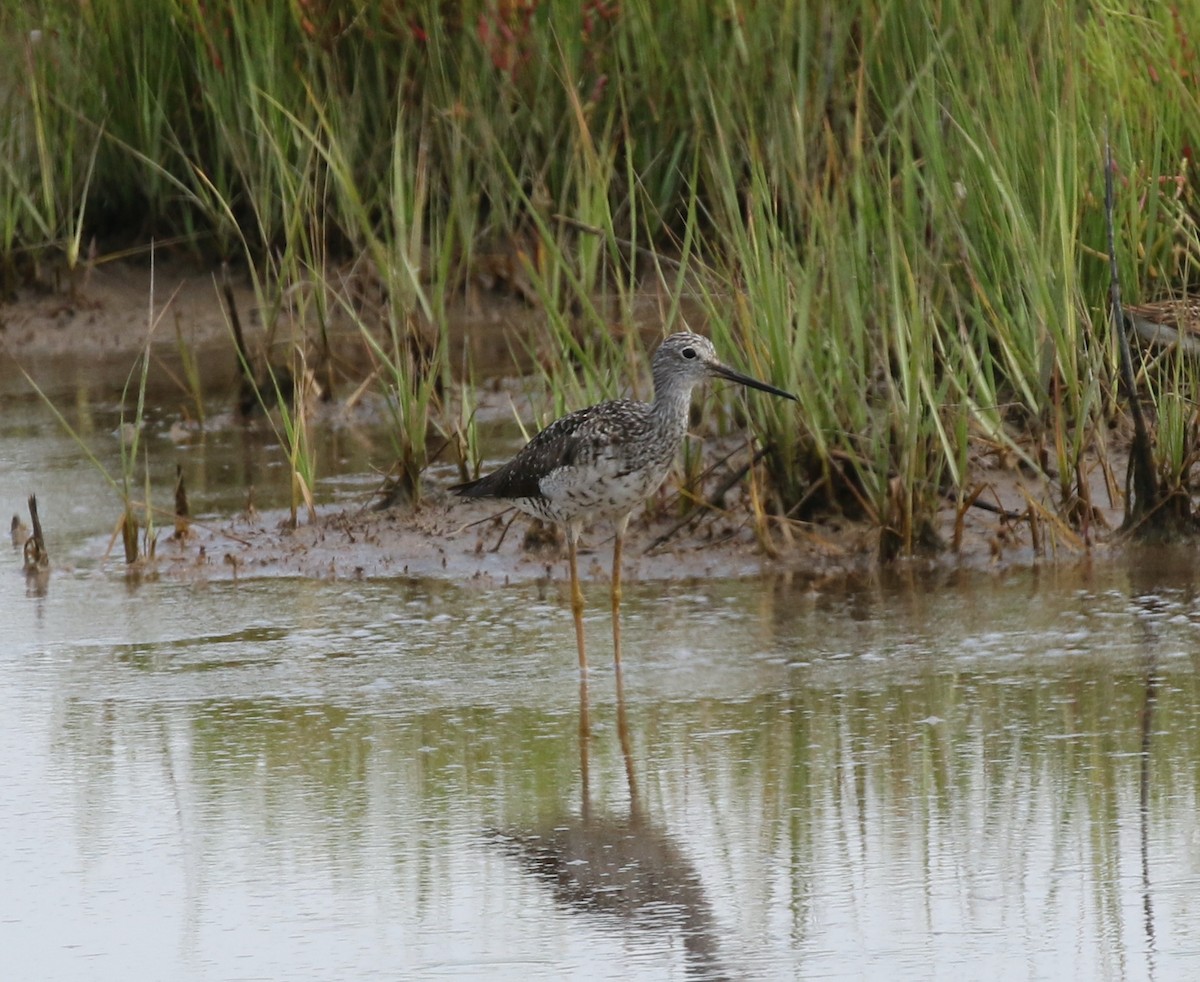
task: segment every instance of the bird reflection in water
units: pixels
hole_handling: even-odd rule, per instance
[[[699,874],[674,836],[648,818],[639,796],[624,698],[622,674],[619,667],[616,674],[616,711],[618,735],[625,768],[629,801],[628,814],[612,814],[592,804],[589,768],[590,717],[586,674],[580,678],[579,734],[581,797],[579,814],[567,813],[534,829],[494,831],[489,837],[519,861],[523,871],[549,887],[556,903],[569,912],[600,916],[615,926],[683,940],[687,976],[715,980],[729,977],[718,956],[717,926]]]

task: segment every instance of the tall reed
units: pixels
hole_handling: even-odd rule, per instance
[[[0,260],[14,282],[20,259],[61,254],[72,268],[97,229],[111,240],[181,236],[198,254],[248,260],[263,286],[264,310],[283,310],[285,291],[314,282],[329,302],[299,328],[309,361],[334,316],[347,316],[380,363],[397,412],[398,452],[415,492],[428,456],[427,435],[462,417],[447,403],[447,305],[469,286],[484,254],[509,254],[545,315],[542,335],[527,339],[557,387],[552,412],[611,393],[611,376],[643,356],[634,310],[638,294],[658,289],[669,326],[694,302],[726,350],[801,395],[801,410],[755,399],[751,425],[766,448],[772,509],[795,518],[847,510],[879,523],[887,552],[919,549],[945,496],[967,500],[980,458],[1019,462],[1045,478],[1047,500],[1072,521],[1086,520],[1089,469],[1106,465],[1108,424],[1122,411],[1107,313],[1100,140],[1107,120],[1121,171],[1118,223],[1121,274],[1130,298],[1195,288],[1196,206],[1189,157],[1200,123],[1195,2],[1109,9],[1079,2],[994,5],[858,0],[844,4],[592,2],[283,4],[170,0],[146,7],[131,0],[49,1],[0,13],[6,60],[0,142]],[[338,272],[349,266],[375,277],[382,305],[368,317]],[[1170,415],[1169,393],[1196,389],[1192,365],[1148,395]],[[1188,458],[1174,428],[1163,441],[1175,474]]]

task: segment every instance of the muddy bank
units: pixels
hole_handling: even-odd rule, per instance
[[[485,586],[520,580],[563,579],[560,543],[521,515],[504,531],[513,514],[496,503],[463,502],[444,491],[458,476],[452,467],[436,466],[427,471],[426,494],[420,505],[372,512],[363,496],[353,501],[335,498],[319,505],[317,518],[289,529],[282,511],[209,516],[194,524],[189,539],[174,541],[166,521],[147,571],[182,577],[296,576],[340,579],[407,575],[441,577]],[[171,348],[181,343],[218,355],[228,380],[235,378],[228,325],[213,274],[176,263],[159,263],[155,272],[154,313],[149,312],[149,267],[144,263],[114,263],[99,266],[64,289],[32,291],[0,308],[0,372],[15,372],[15,364],[59,358],[132,357],[146,344],[147,324],[158,321],[152,344]],[[880,532],[872,525],[836,518],[814,525],[771,523],[769,535],[761,539],[752,527],[750,506],[734,491],[726,496],[726,513],[709,512],[679,528],[680,508],[669,484],[631,524],[624,570],[631,579],[652,580],[747,576],[773,570],[804,577],[825,578],[871,569],[879,563]],[[999,454],[980,453],[973,482],[982,488],[975,505],[961,512],[947,499],[932,532],[944,547],[906,565],[913,567],[1003,567],[1049,560],[1073,560],[1109,550],[1121,518],[1120,503],[1110,500],[1100,467],[1092,467],[1094,517],[1085,534],[1056,522],[1050,487]],[[482,364],[511,365],[512,338],[522,312],[520,305],[500,298],[489,306],[465,304],[460,317]],[[588,534],[580,573],[590,580],[607,580],[611,558],[611,528],[603,523]],[[510,389],[481,394],[479,418],[509,416],[521,400]],[[263,333],[252,289],[242,281],[234,294],[257,344]],[[1037,523],[1022,518],[1031,502],[1041,506]],[[105,554],[104,542],[97,542],[96,556]],[[47,411],[46,427],[56,425]]]
[[[405,576],[449,579],[486,588],[519,581],[566,580],[560,540],[522,516],[515,516],[498,506],[464,505],[440,492],[417,508],[394,508],[384,512],[326,507],[319,510],[317,521],[290,528],[283,511],[198,523],[187,541],[161,538],[151,570],[164,575],[205,580],[271,576],[341,579]],[[755,576],[770,572],[816,581],[861,574],[879,566],[878,531],[862,523],[843,522],[791,529],[789,541],[777,533],[769,554],[743,519],[704,515],[695,528],[678,531],[663,545],[652,544],[675,527],[676,519],[642,513],[630,525],[623,568],[627,580],[677,580]],[[961,548],[902,561],[899,565],[912,570],[1004,569],[1046,561],[1079,561],[1111,553],[1111,535],[1096,538],[1089,548],[1063,542],[1039,556],[1028,543],[1029,533],[987,513],[966,516]],[[601,522],[584,537],[580,569],[582,578],[605,582],[610,575],[612,530]],[[953,536],[955,515],[949,507],[942,516],[945,535]]]
[[[277,509],[210,517],[194,523],[186,540],[161,537],[153,569],[167,575],[198,579],[276,576],[347,579],[399,576],[442,578],[486,588],[511,582],[566,579],[562,533],[497,502],[462,500],[445,489],[459,478],[455,468],[439,464],[428,471],[421,503],[374,510],[375,495],[363,494],[318,505],[315,521],[301,513],[294,528],[287,512]],[[627,534],[623,571],[630,580],[676,580],[743,577],[774,573],[820,583],[875,571],[880,567],[880,530],[872,524],[833,517],[818,524],[770,521],[767,533],[756,532],[744,487],[726,493],[723,510],[697,508],[685,514],[671,480],[634,515]],[[1103,486],[1093,488],[1094,513],[1090,531],[1082,534],[1059,522],[1047,506],[1032,524],[1027,516],[1028,503],[1046,499],[1048,493],[1016,468],[997,468],[978,477],[984,488],[973,506],[960,509],[946,498],[932,533],[942,546],[889,565],[912,572],[960,569],[1005,569],[1047,562],[1079,562],[1113,554],[1122,542],[1114,531],[1123,519],[1119,507],[1106,507]],[[611,573],[612,524],[600,521],[584,535],[579,573],[587,580],[606,581]],[[711,440],[709,450],[718,456],[734,447]]]

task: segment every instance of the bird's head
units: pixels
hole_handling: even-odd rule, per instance
[[[708,378],[720,378],[781,397],[796,400],[795,396],[783,390],[737,371],[721,363],[711,342],[703,336],[690,332],[679,332],[666,338],[655,353],[653,360],[653,373],[657,392],[673,386],[685,385],[688,389]]]

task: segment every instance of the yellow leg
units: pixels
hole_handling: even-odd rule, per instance
[[[572,608],[577,640],[578,660],[581,673],[585,673],[587,669],[587,663],[583,623],[584,600],[578,576],[577,559],[578,530],[568,528],[567,532],[568,540],[568,552]]]
[[[624,534],[630,517],[626,515],[617,521],[614,545],[611,582],[612,627],[615,665],[619,673],[622,652],[621,639],[620,606],[622,593],[621,582],[621,572]]]

